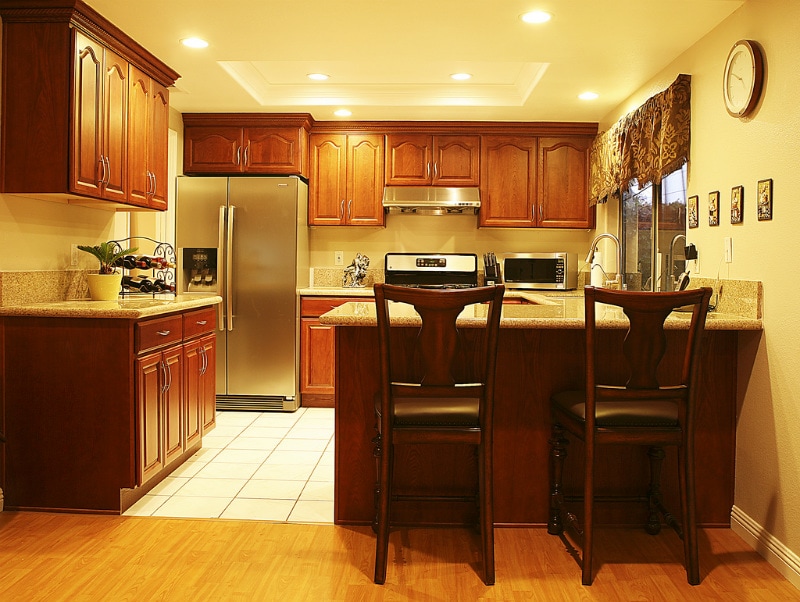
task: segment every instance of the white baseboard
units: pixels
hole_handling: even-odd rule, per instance
[[[734,504],[731,514],[731,529],[745,540],[754,550],[762,556],[788,580],[797,588],[800,589],[800,557],[772,535],[763,527],[746,514]]]

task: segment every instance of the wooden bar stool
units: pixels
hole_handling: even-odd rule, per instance
[[[585,293],[586,369],[584,389],[558,392],[551,399],[552,426],[551,451],[551,504],[548,533],[560,535],[566,524],[582,537],[582,584],[592,584],[592,554],[595,501],[640,500],[648,504],[647,533],[656,534],[660,530],[661,518],[676,530],[683,540],[687,579],[692,586],[700,583],[695,510],[695,460],[694,456],[695,400],[701,339],[703,335],[711,288],[659,293],[618,291],[587,287]],[[647,446],[650,460],[651,480],[646,495],[636,498],[596,497],[594,464],[598,447],[605,444]],[[668,345],[663,322],[677,308],[692,309],[688,335],[682,339],[682,366],[678,380],[667,384],[660,383],[658,369]],[[598,344],[596,303],[620,308],[631,322],[620,351]],[[677,447],[681,513],[679,521],[663,505],[659,480],[665,445]],[[584,468],[582,496],[565,496],[563,489],[562,472],[567,450],[566,432],[584,442]],[[627,380],[613,383],[597,374],[598,354],[622,358],[627,368]],[[583,530],[575,516],[562,508],[564,502],[583,499]]]
[[[397,444],[464,444],[476,446],[478,451],[478,489],[477,496],[485,583],[490,586],[495,580],[492,487],[492,423],[495,367],[499,326],[504,290],[503,285],[477,288],[439,290],[411,288],[378,284],[374,286],[379,337],[381,374],[381,391],[375,402],[377,429],[375,454],[378,462],[376,533],[375,583],[383,584],[386,576],[392,501],[420,498],[393,493],[394,448]],[[407,339],[397,340],[400,331],[409,331],[408,327],[390,326],[389,302],[411,304],[423,321],[414,340],[413,360],[399,360],[400,350],[405,350]],[[488,316],[482,328],[466,328],[462,330],[481,331],[474,346],[463,345],[463,333],[456,326],[456,320],[467,305],[488,303],[485,309],[480,305],[478,311]],[[432,499],[441,501],[454,500],[452,496],[438,496]]]

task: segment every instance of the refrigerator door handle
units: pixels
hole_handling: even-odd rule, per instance
[[[233,323],[233,272],[232,268],[233,264],[233,242],[235,206],[230,204],[228,214],[225,260],[226,266],[226,292],[225,297],[226,301],[227,321],[227,330],[232,332],[234,328]]]
[[[217,278],[219,294],[223,294],[223,288],[226,278],[224,263],[227,250],[225,246],[225,227],[227,210],[224,205],[219,205],[218,232],[218,245],[219,253],[224,256],[219,257]],[[218,330],[225,331],[225,309],[221,303],[217,307],[217,318]]]

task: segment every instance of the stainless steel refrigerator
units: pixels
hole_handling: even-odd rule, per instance
[[[298,383],[300,322],[298,289],[308,285],[307,185],[300,177],[178,177],[176,212],[177,281],[179,293],[217,293],[224,299],[218,307],[217,336],[217,408],[221,410],[266,410],[295,411],[299,405]]]

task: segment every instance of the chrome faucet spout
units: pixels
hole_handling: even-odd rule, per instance
[[[608,233],[601,233],[595,237],[590,246],[590,249],[585,262],[590,264],[594,257],[596,251],[597,243],[601,240],[605,238],[612,240],[616,246],[617,260],[617,268],[616,281],[619,287],[623,288],[622,254],[620,241],[614,234]]]

